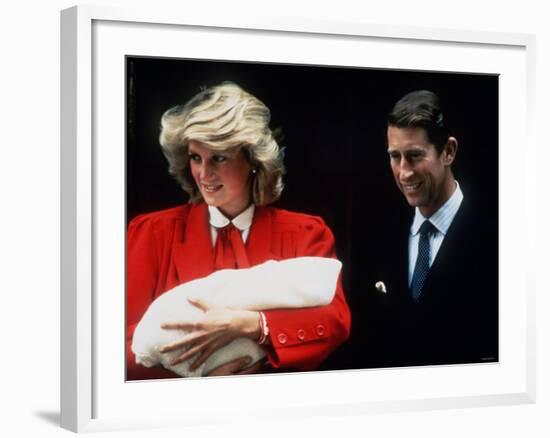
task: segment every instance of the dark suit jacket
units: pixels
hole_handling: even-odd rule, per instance
[[[393,214],[392,218],[383,220],[372,228],[371,236],[360,245],[370,253],[364,272],[353,286],[349,302],[352,310],[352,333],[349,343],[340,353],[341,362],[337,368],[361,368],[486,362],[498,360],[498,227],[496,210],[472,203],[466,195],[451,225],[427,277],[420,302],[416,304],[412,301],[408,287],[408,235],[413,215]],[[387,292],[383,294],[374,287],[379,280],[385,284]]]

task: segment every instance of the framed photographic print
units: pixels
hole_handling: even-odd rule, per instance
[[[533,36],[268,19],[225,22],[222,18],[75,6],[62,12],[62,426],[77,431],[201,424],[286,415],[318,415],[534,402],[534,319],[529,240],[512,231],[529,223],[527,236],[534,237],[533,184],[529,171],[534,159],[531,123],[533,104]],[[283,261],[305,256],[337,257],[343,265],[329,302],[289,309],[279,301],[270,307],[254,307],[255,341],[263,340],[267,373],[183,379],[160,368],[137,367],[131,338],[147,307],[167,290],[219,271],[215,250],[221,231],[210,221],[191,229],[194,214],[213,214],[206,204],[235,221],[249,204],[255,204],[249,231],[241,232],[249,262],[234,267],[252,269],[269,260]],[[276,160],[284,163],[283,188],[269,203],[259,200],[267,191],[254,192],[272,165],[257,157],[256,141],[223,142],[253,119],[242,104],[243,95],[258,106],[253,115],[269,113],[260,131],[267,134]],[[420,297],[411,294],[417,273],[407,257],[422,258],[418,239],[409,236],[415,208],[433,220],[440,235]],[[420,98],[423,109],[431,105],[438,126],[446,128],[443,140],[427,125],[406,125],[398,116]],[[204,134],[204,108],[216,100],[230,106],[211,120],[241,111],[244,118],[217,123],[214,137]],[[436,214],[452,195],[457,205],[447,226]],[[321,276],[297,276],[305,290]],[[260,233],[262,216],[270,218],[269,232]],[[203,244],[181,248],[203,232]],[[200,133],[183,134],[183,126],[201,126]],[[176,129],[178,142],[169,141],[168,124]],[[223,136],[218,132],[233,123],[239,126]],[[516,209],[515,199],[526,199],[526,209]],[[258,406],[256,394],[270,394]],[[192,341],[192,349],[211,334]]]

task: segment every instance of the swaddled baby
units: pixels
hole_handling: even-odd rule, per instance
[[[200,299],[211,305],[230,307],[235,309],[259,311],[271,309],[312,307],[327,305],[333,300],[342,263],[335,259],[316,257],[299,257],[280,261],[269,261],[251,268],[234,270],[230,269],[217,271],[207,277],[180,285],[158,297],[148,308],[135,330],[132,343],[132,350],[135,354],[137,363],[149,367],[159,364],[181,376],[194,377],[206,375],[215,368],[232,360],[245,356],[250,356],[253,363],[266,356],[263,350],[253,341],[247,338],[238,338],[215,352],[197,369],[190,371],[189,366],[195,357],[176,365],[170,365],[171,361],[182,353],[182,349],[161,354],[158,350],[161,346],[174,343],[183,337],[189,331],[161,329],[161,324],[169,322],[193,322],[201,318],[202,311],[188,302],[187,298]]]

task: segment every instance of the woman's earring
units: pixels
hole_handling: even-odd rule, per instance
[[[255,175],[257,172],[256,168],[255,170],[254,168],[252,171],[252,175],[253,173]]]

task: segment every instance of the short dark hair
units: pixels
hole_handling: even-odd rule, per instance
[[[444,146],[447,142],[450,135],[448,128],[445,124],[443,114],[441,110],[439,97],[434,93],[428,90],[419,90],[408,93],[404,96],[395,104],[388,117],[388,125],[400,128],[414,127],[425,129],[428,139],[436,148],[440,154],[443,150]]]

